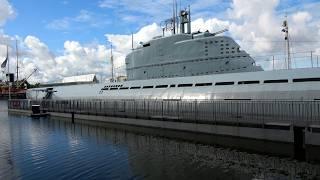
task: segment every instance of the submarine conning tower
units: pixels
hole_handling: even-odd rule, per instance
[[[191,76],[196,76],[214,74],[260,71],[264,70],[260,66],[256,66],[254,61],[249,54],[242,50],[240,50],[240,47],[232,38],[224,36],[215,36],[221,32],[213,33],[207,32],[199,32],[191,33],[191,24],[190,11],[180,11],[180,34],[176,34],[175,20],[172,20],[174,34],[170,36],[158,36],[146,43],[142,43],[140,47],[133,49],[131,53],[128,54],[125,60],[128,80],[137,80]]]

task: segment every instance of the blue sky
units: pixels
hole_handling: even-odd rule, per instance
[[[63,43],[67,40],[75,40],[84,43],[90,43],[95,42],[104,43],[104,34],[129,34],[136,31],[143,26],[154,22],[158,23],[163,19],[169,17],[171,12],[171,1],[117,1],[109,0],[107,4],[103,8],[103,0],[47,0],[43,1],[37,0],[30,0],[26,1],[20,0],[12,0],[10,1],[16,12],[16,17],[8,22],[4,28],[5,32],[9,34],[24,37],[28,35],[33,35],[39,38],[54,50],[58,50],[62,48]],[[202,16],[218,17],[222,19],[228,19],[224,13],[231,5],[231,1],[218,1],[216,0],[206,1],[202,4],[195,0],[181,1],[178,0],[178,3],[185,7],[189,4],[194,5],[195,18]],[[293,7],[296,10],[302,9],[304,4],[309,4],[318,0],[281,0],[276,10],[282,12]],[[154,7],[149,8],[149,5],[139,8],[139,3],[143,4],[147,2],[151,2]],[[87,15],[86,19],[77,19],[82,15]],[[151,10],[156,12],[153,17],[150,13]],[[164,10],[161,15],[158,10]],[[143,9],[148,7],[150,11]],[[132,7],[129,6],[132,2]],[[158,8],[157,6],[163,6]]]
[[[105,33],[123,33],[124,28],[121,28],[121,24],[113,24],[111,29],[107,26],[111,25],[108,22],[115,19],[110,18],[112,13],[112,12],[106,10],[98,7],[98,2],[93,1],[77,0],[64,1],[50,0],[41,1],[37,0],[30,0],[26,1],[16,0],[11,1],[15,9],[17,14],[15,19],[8,22],[4,28],[7,33],[24,37],[28,35],[33,35],[38,37],[52,48],[57,49],[62,48],[64,41],[72,39],[85,43],[97,40],[101,43],[103,42]],[[81,15],[81,11],[85,11],[94,13],[93,15],[101,24],[97,26],[91,26],[90,22],[82,21],[78,21],[67,20],[70,24],[65,26],[56,24],[57,28],[49,25],[55,22],[62,23],[63,19],[74,18]],[[127,28],[131,27],[124,27]]]
[[[114,53],[118,66],[123,68],[125,55],[130,51],[130,34],[135,33],[135,44],[142,42],[162,33],[159,25],[162,20],[171,17],[172,0],[48,0],[0,0],[0,10],[12,7],[15,14],[0,13],[0,39],[19,37],[21,47],[24,51],[21,59],[26,73],[36,67],[40,71],[37,81],[54,81],[53,74],[58,74],[59,78],[80,73],[89,73],[96,72],[105,78],[110,75],[108,58],[110,49],[107,45],[107,39],[112,40],[115,45]],[[269,53],[283,53],[283,43],[273,42],[282,40],[281,25],[286,11],[291,26],[292,38],[301,41],[313,41],[320,38],[320,0],[187,0],[177,0],[178,6],[185,7],[191,5],[193,25],[193,31],[202,30],[216,31],[225,28],[230,28],[226,34],[237,40],[244,49],[254,56]],[[312,50],[320,53],[319,44],[315,42],[302,46],[293,46],[295,51]],[[14,48],[11,41],[12,52]],[[7,2],[9,6],[3,5]],[[2,51],[0,55],[5,56]],[[1,20],[6,22],[1,24]]]

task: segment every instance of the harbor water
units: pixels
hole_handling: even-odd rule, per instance
[[[188,141],[157,136],[146,133],[137,132],[126,129],[107,125],[103,126],[92,124],[72,123],[63,119],[42,118],[38,119],[33,119],[27,116],[8,114],[6,101],[0,101],[0,179],[320,179],[320,165],[297,161],[292,159],[255,154],[211,145],[200,144]]]

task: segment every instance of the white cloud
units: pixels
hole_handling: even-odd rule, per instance
[[[258,0],[243,1],[241,0],[235,0],[231,2],[230,7],[225,13],[227,18],[225,19],[220,19],[212,17],[199,18],[192,21],[192,31],[203,31],[208,30],[212,32],[220,30],[229,27],[229,35],[237,40],[241,44],[242,48],[254,56],[260,56],[257,60],[265,59],[272,57],[265,54],[285,54],[285,46],[284,35],[281,31],[282,27],[281,26],[284,19],[284,13],[280,13],[276,10],[280,4],[279,0],[262,1]],[[290,28],[290,35],[292,42],[292,51],[295,52],[316,50],[319,46],[319,42],[308,42],[319,38],[320,26],[313,18],[313,14],[320,13],[309,9],[315,6],[304,6],[305,11],[299,11],[289,12],[288,17]],[[109,39],[113,41],[119,51],[123,56],[129,52],[131,46],[130,35],[107,35]],[[160,30],[156,30],[157,33],[146,33],[139,37],[135,37],[135,44],[140,41],[144,41],[158,34]],[[149,7],[150,4],[147,3],[139,7],[130,4],[130,6],[121,8],[135,11],[143,7]],[[108,1],[110,7],[104,6],[107,8],[115,8],[115,6],[125,6],[124,4],[125,0],[123,0],[118,4],[113,4],[112,1]],[[156,14],[160,10],[152,11],[155,8],[144,8],[143,12],[147,14],[152,12]],[[203,9],[206,7],[200,5],[197,0],[192,3],[192,4],[199,9]],[[211,4],[216,4],[221,1],[212,1]],[[284,59],[284,56],[278,57],[278,59]],[[166,1],[162,3],[170,4],[171,3]],[[305,43],[299,43],[299,41],[305,41]],[[124,62],[124,58],[120,60]],[[160,3],[158,0],[156,3]]]
[[[276,18],[275,8],[276,8],[279,2],[278,0],[262,1],[256,0],[248,1],[234,0],[228,12],[230,19],[232,22],[230,26],[230,33],[234,38],[239,39],[241,43],[244,47],[244,49],[250,49],[252,52],[257,53],[269,52],[273,50],[273,48],[279,48],[272,46],[271,42],[275,39],[280,39],[281,35],[281,23],[280,19]]]
[[[27,57],[23,58],[23,67],[27,67],[25,68],[26,74],[30,73],[36,67],[40,71],[36,75],[31,78],[31,81],[35,82],[39,81],[40,82],[57,81],[63,77],[68,76],[80,74],[85,74],[94,73],[105,76],[109,75],[109,64],[106,60],[108,56],[107,55],[107,50],[105,46],[96,44],[97,45],[83,45],[78,42],[74,41],[66,41],[64,44],[64,53],[61,55],[54,55],[49,49],[46,45],[37,38],[32,36],[27,36],[24,41],[28,55]]]
[[[5,23],[8,19],[9,18],[11,18],[15,16],[15,10],[14,12],[13,8],[10,3],[6,0],[0,0],[0,26],[4,25]]]
[[[47,25],[46,27],[50,29],[59,30],[64,30],[69,29],[70,25],[70,22],[68,18],[62,18],[64,19],[60,19],[54,20]]]
[[[298,23],[303,24],[304,24],[310,21],[312,18],[311,14],[307,12],[299,12],[295,13],[292,17],[292,18],[294,22],[300,24]]]
[[[233,0],[232,4],[231,5],[231,9],[229,9],[229,14],[231,18],[233,18],[243,20],[253,20],[263,14],[268,13],[272,13],[279,2],[279,0],[270,0],[266,1],[256,0],[245,0],[247,1],[241,0]]]
[[[89,11],[85,10],[81,10],[78,16],[74,18],[75,21],[82,22],[88,22],[92,20],[92,15]]]
[[[225,11],[225,18],[218,18],[210,16],[194,19],[192,23],[192,31],[207,31],[214,32],[229,27],[228,35],[237,40],[243,49],[255,56],[263,55],[262,59],[266,59],[270,57],[264,55],[269,53],[278,54],[284,54],[284,36],[281,31],[281,27],[284,16],[283,12],[276,11],[279,5],[279,0],[262,1],[258,0],[243,1],[239,0],[234,0],[230,5],[229,9]],[[39,68],[39,72],[30,80],[36,82],[43,82],[54,81],[60,79],[64,76],[93,73],[101,74],[105,77],[110,76],[110,47],[96,43],[90,44],[82,44],[76,41],[69,40],[64,43],[64,50],[58,55],[52,52],[46,44],[36,37],[32,36],[28,36],[22,41],[23,50],[21,59],[25,77],[29,73],[35,68]],[[320,7],[320,3],[312,6],[304,6],[298,11],[289,11],[288,18],[293,48],[294,51],[307,51],[314,50],[320,55],[320,45],[318,40],[320,39],[320,29],[319,12],[315,10],[315,6]],[[134,1],[128,5],[129,0],[112,1],[100,1],[100,7],[107,8],[116,8],[121,7],[123,12],[128,11],[136,12],[141,10],[141,13],[150,15],[154,13],[158,15],[165,9],[170,9],[171,0],[167,0],[163,1],[159,0],[155,2],[160,8],[156,8],[153,1],[148,2]],[[124,74],[124,62],[125,56],[131,51],[131,34],[105,34],[108,40],[112,42],[114,49],[115,68],[118,73]],[[52,28],[61,29],[69,28],[73,23],[89,23],[97,21],[93,13],[82,9],[78,15],[70,18],[65,18],[52,22]],[[145,42],[156,36],[161,35],[162,31],[158,24],[154,23],[150,23],[134,33],[134,47],[138,46],[139,42]],[[5,48],[4,44],[13,44],[13,38],[7,35],[0,30],[0,57],[4,57]],[[122,16],[123,20],[131,22],[138,21],[142,16],[129,13]],[[193,1],[194,9],[205,9],[206,7],[199,4],[202,1]],[[169,10],[168,13],[158,17],[154,17],[153,22],[157,22],[158,18],[162,18],[170,14]],[[215,4],[221,1],[212,1],[211,4]],[[283,65],[283,63],[276,62],[277,65]],[[265,67],[271,67],[269,62]],[[2,20],[0,12],[0,22],[7,19]],[[10,48],[12,55],[14,51]]]
[[[115,14],[121,18],[119,19],[129,20],[131,19],[127,17],[130,17],[137,16],[137,14],[142,16],[141,17],[137,22],[137,23],[142,24],[150,24],[150,22],[154,22],[159,23],[159,22],[165,20],[162,18],[167,17],[171,17],[172,15],[172,0],[162,0],[144,1],[120,0],[101,0],[98,5],[100,8],[111,9],[116,12]],[[126,21],[129,22],[131,21]]]
[[[69,3],[70,2],[66,0],[61,2],[63,5],[68,5]]]
[[[109,42],[112,42],[114,49],[115,54],[114,55],[114,59],[116,70],[117,71],[122,75],[124,74],[125,56],[131,51],[132,45],[132,37],[131,35],[111,34],[107,34],[105,35]],[[133,43],[134,47],[138,46],[140,42],[146,42],[150,40],[151,38],[162,34],[162,31],[160,27],[156,23],[152,23],[154,24],[148,25],[140,29],[137,33],[133,34]]]
[[[104,15],[99,14],[86,10],[82,9],[84,10],[80,10],[78,14],[72,17],[65,17],[58,19],[52,20],[52,21],[48,23],[46,27],[49,29],[58,30],[68,30],[72,28],[73,29],[89,28],[96,27],[103,27],[108,24],[110,23],[108,19],[106,19]]]
[[[236,38],[243,48],[254,56],[260,56],[257,60],[272,58],[265,55],[267,54],[285,54],[285,47],[284,35],[281,31],[282,20],[285,20],[285,12],[276,12],[279,5],[279,0],[262,1],[256,0],[246,1],[234,0],[229,10],[227,11],[231,22],[230,29],[230,33],[233,38]],[[318,33],[319,27],[319,20],[315,21],[313,20],[312,16],[320,13],[309,6],[303,4],[299,7],[304,11],[290,10],[288,13],[289,30],[291,43],[291,50],[293,53],[298,52],[315,50],[320,45],[317,41],[320,37]],[[309,53],[306,53],[298,55],[293,55],[293,59],[299,56],[309,56]],[[277,59],[284,62],[285,56],[281,55]],[[316,4],[314,6],[320,6]],[[301,59],[297,61],[304,60]]]
[[[202,18],[200,18],[193,21],[192,24],[191,28],[193,32],[200,30],[202,32],[209,30],[209,32],[214,32],[222,30],[228,28],[230,24],[228,21],[224,21],[214,18],[208,19],[206,20]]]
[[[95,73],[105,78],[110,76],[111,69],[110,62],[110,47],[96,43],[84,45],[76,41],[66,41],[64,44],[64,49],[62,55],[55,55],[45,43],[35,36],[27,36],[21,43],[22,47],[19,53],[23,55],[20,58],[22,70],[20,77],[27,77],[36,67],[39,71],[32,76],[31,75],[30,82],[48,82],[59,81],[62,77],[83,74]],[[109,41],[112,41],[114,47],[113,51],[115,63],[116,75],[124,75],[124,60],[127,53],[130,52],[131,46],[131,35],[127,35],[105,34]],[[134,43],[136,47],[140,41],[146,42],[154,36],[161,34],[161,28],[155,24],[151,24],[141,29],[136,33],[134,35]],[[14,41],[11,37],[2,35],[1,37],[6,37],[11,45]],[[14,63],[12,63],[11,71],[13,71]],[[14,51],[9,53],[13,55]],[[5,49],[5,46],[1,47]]]
[[[115,8],[119,3],[117,1],[103,0],[104,1],[99,1],[98,6],[101,8]]]
[[[6,0],[0,0],[0,27],[2,26],[6,23],[8,19],[13,18],[14,18],[16,13],[15,12],[11,4]],[[0,62],[1,64],[7,55],[7,46],[12,42],[13,38],[9,36],[4,33],[3,29],[0,29]],[[9,52],[12,52],[12,49],[9,45],[8,51],[9,49]],[[5,76],[1,77],[0,75],[0,78],[5,78],[3,77]],[[9,63],[12,64],[12,63],[13,62]],[[2,73],[1,73],[2,75],[4,74]],[[1,70],[3,70],[2,68]]]
[[[151,39],[152,37],[157,36],[162,34],[162,31],[160,27],[155,23],[148,25],[140,29],[137,33],[133,34],[134,38],[134,44],[135,48],[140,42],[145,42]],[[110,43],[111,41],[112,43],[116,48],[119,53],[128,53],[130,50],[132,45],[131,35],[111,34],[107,34],[105,35]]]

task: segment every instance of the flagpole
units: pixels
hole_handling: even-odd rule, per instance
[[[7,56],[8,70],[7,69],[8,72],[7,73],[8,77],[7,75],[8,79],[9,93],[9,101],[11,98],[11,90],[10,75],[10,71],[9,67],[10,65],[9,58],[8,45],[7,46]]]
[[[11,89],[10,74],[10,65],[9,50],[8,51],[9,48],[7,44],[7,51],[8,65],[8,76],[9,82],[8,80],[9,84],[9,102],[11,99]]]
[[[7,73],[8,77],[7,75],[8,79],[8,83],[9,81],[9,72],[10,74],[9,69],[9,57],[8,52],[9,54],[8,49],[8,44],[7,46],[7,61],[8,67],[7,65],[8,69],[7,67]]]

